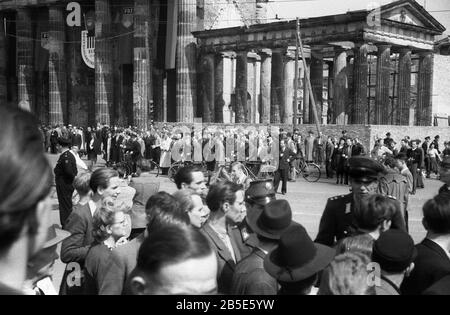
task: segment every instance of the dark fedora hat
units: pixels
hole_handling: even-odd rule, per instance
[[[263,207],[252,209],[253,211],[248,212],[246,219],[249,226],[255,233],[266,238],[276,240],[280,239],[281,235],[287,228],[293,224],[292,219],[292,212],[289,203],[285,200],[273,200]]]
[[[265,270],[272,276],[278,280],[284,282],[298,282],[311,277],[327,267],[335,257],[336,251],[330,247],[319,244],[315,244],[311,239],[303,226],[297,224],[288,228],[281,236],[278,246],[265,257],[264,264]]]
[[[47,239],[42,249],[37,252],[34,256],[30,258],[27,264],[28,271],[28,276],[34,276],[43,268],[48,265],[53,263],[53,262],[60,257],[57,253],[57,245],[67,238],[72,234],[62,229],[57,225],[53,225],[48,228]]]
[[[53,246],[58,244],[71,235],[71,233],[67,231],[63,230],[57,225],[56,224],[54,225],[49,227],[47,237],[46,243],[44,244],[43,248],[49,248]]]

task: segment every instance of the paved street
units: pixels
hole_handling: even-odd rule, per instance
[[[315,238],[318,231],[319,221],[328,197],[349,193],[349,187],[335,184],[333,180],[322,180],[317,183],[309,183],[303,180],[300,180],[294,183],[288,182],[288,193],[284,196],[278,193],[277,198],[281,199],[283,197],[289,201],[294,215],[294,220],[304,225],[312,238]],[[433,197],[437,192],[442,183],[434,179],[425,181],[426,188],[419,190],[416,195],[410,197],[410,232],[415,241],[418,242],[425,236],[425,231],[421,223],[422,217],[421,209],[425,201]],[[160,181],[161,185],[161,190],[171,193],[177,190],[175,186],[167,177],[151,178]],[[61,263],[58,263],[56,267],[55,285],[59,285],[60,280],[63,268]],[[53,219],[55,223],[59,224],[59,215],[57,209],[57,200],[54,198],[54,204]],[[48,156],[53,164],[56,160],[56,156]]]

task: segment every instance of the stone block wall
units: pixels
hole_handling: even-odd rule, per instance
[[[436,135],[440,135],[440,149],[444,147],[444,142],[450,141],[450,127],[429,127],[421,126],[423,127],[409,126],[382,126],[371,125],[369,128],[371,137],[370,142],[370,147],[373,148],[375,141],[375,137],[379,137],[384,139],[387,132],[390,132],[392,137],[399,147],[401,141],[405,136],[409,136],[412,140],[418,139],[424,141],[424,137],[430,136],[433,140]]]
[[[346,130],[349,137],[352,138],[358,137],[365,148],[366,152],[370,152],[373,148],[376,138],[385,138],[387,132],[389,132],[399,148],[401,139],[408,135],[412,139],[417,139],[424,141],[425,136],[430,136],[433,140],[436,135],[440,135],[440,148],[444,148],[444,142],[450,141],[450,128],[446,127],[430,127],[400,126],[364,125],[323,125],[320,130],[326,137],[330,136],[340,138],[343,130]],[[207,128],[212,131],[217,130],[224,130],[230,128],[236,129],[257,128],[263,128],[278,127],[288,132],[294,131],[292,125],[273,124],[267,125],[237,124],[203,124],[201,128]],[[310,129],[317,135],[316,125],[299,125],[298,128],[303,136],[307,136]],[[166,123],[170,129],[178,127],[185,126],[191,129],[194,124],[170,123]],[[162,128],[165,123],[155,123],[156,128]]]
[[[433,89],[433,115],[446,116],[450,116],[450,56],[438,55],[437,53],[434,57]]]

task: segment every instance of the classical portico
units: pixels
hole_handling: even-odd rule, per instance
[[[405,0],[389,4],[373,11],[356,11],[345,14],[300,20],[302,41],[305,46],[306,70],[300,60],[299,104],[294,104],[296,21],[252,25],[246,29],[241,27],[195,32],[202,61],[199,71],[202,95],[199,106],[203,111],[203,120],[222,123],[227,116],[231,123],[314,123],[314,117],[305,82],[305,71],[309,72],[320,123],[335,124],[415,125],[427,126],[432,124],[432,103],[433,53],[435,36],[443,34],[445,28],[417,3],[411,0]],[[224,58],[230,58],[232,67],[224,67]],[[231,109],[234,115],[223,115]],[[227,98],[228,92],[233,97]]]

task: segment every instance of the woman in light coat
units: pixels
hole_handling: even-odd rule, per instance
[[[171,163],[171,151],[172,141],[171,136],[170,138],[166,131],[163,135],[160,146],[161,150],[160,166],[162,170],[163,175],[167,174],[169,167],[170,169]]]

